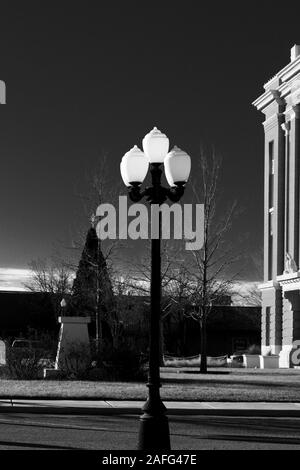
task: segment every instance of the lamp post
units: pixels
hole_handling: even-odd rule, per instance
[[[143,140],[143,152],[136,146],[125,154],[121,162],[121,172],[122,178],[129,191],[130,199],[134,202],[139,202],[145,197],[150,204],[162,205],[168,198],[173,202],[178,202],[184,194],[185,185],[188,179],[191,167],[190,157],[183,151],[176,147],[169,153],[169,139],[155,127]],[[151,303],[150,326],[149,368],[148,381],[148,398],[142,409],[143,413],[140,419],[139,441],[138,446],[139,450],[170,450],[170,440],[168,419],[165,413],[166,409],[160,397],[160,326],[161,304],[161,251],[160,247],[161,237],[161,213],[159,213],[158,237],[151,240]],[[152,179],[152,186],[141,189],[142,184],[148,172],[149,166]],[[165,174],[170,187],[166,188],[161,185],[162,165],[164,165]]]
[[[60,303],[61,310],[61,314],[63,317],[63,314],[67,306],[67,303],[65,299],[63,298]]]

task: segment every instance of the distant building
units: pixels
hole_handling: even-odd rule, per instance
[[[262,354],[266,355],[270,353],[279,355],[279,367],[292,367],[291,354],[293,347],[293,342],[300,339],[300,219],[300,187],[299,183],[300,171],[300,45],[295,45],[291,50],[291,59],[289,63],[264,85],[265,92],[253,103],[256,108],[264,114],[265,154],[264,227],[264,284],[260,286],[262,293]]]
[[[226,298],[223,305],[215,305],[208,317],[207,328],[207,351],[210,356],[230,355],[248,350],[252,347],[259,350],[261,332],[260,327],[261,307],[243,307],[230,305],[230,298]],[[193,356],[200,353],[200,325],[194,320],[185,316],[179,307],[178,311],[175,306],[165,318],[163,322],[164,351],[172,355],[183,356]],[[147,350],[149,338],[150,298],[146,296],[125,295],[118,300],[119,308],[119,317],[122,321],[127,338],[141,350]]]
[[[58,327],[54,312],[53,305],[51,301],[50,295],[42,293],[27,292],[19,291],[0,291],[0,338],[10,338],[23,337],[27,336],[30,329],[48,331],[58,331]]]
[[[244,351],[254,345],[260,345],[260,323],[261,309],[257,307],[235,307],[230,305],[230,299],[224,299],[224,305],[214,306],[208,320],[207,330],[208,342],[208,354],[212,356],[231,354]],[[45,331],[58,335],[59,326],[55,317],[55,312],[49,295],[41,293],[23,292],[2,292],[0,294],[0,338],[4,339],[20,337],[27,337],[30,331]],[[129,342],[142,352],[147,350],[149,343],[150,298],[146,296],[125,295],[117,297],[118,317],[122,325],[124,334]],[[199,354],[200,348],[200,334],[199,325],[193,320],[184,316],[181,310],[172,309],[171,313],[164,318],[163,327],[165,352],[173,355],[184,356],[190,356]],[[89,330],[91,337],[95,336],[94,318]],[[104,329],[104,336],[110,333]]]

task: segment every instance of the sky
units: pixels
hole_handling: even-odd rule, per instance
[[[222,177],[222,205],[238,200],[240,211],[232,239],[250,254],[261,251],[263,231],[263,138],[262,117],[251,104],[263,91],[263,84],[290,61],[290,48],[300,41],[298,15],[291,2],[284,22],[281,10],[274,2],[186,2],[85,2],[80,4],[65,2],[1,2],[0,55],[0,79],[5,81],[7,89],[7,104],[0,107],[0,286],[20,286],[22,275],[26,277],[28,265],[33,259],[50,257],[54,246],[69,244],[78,227],[90,225],[83,208],[82,195],[88,194],[89,177],[96,171],[104,156],[112,186],[121,185],[119,166],[123,154],[136,144],[141,146],[142,138],[155,126],[165,132],[173,145],[178,145],[191,155],[193,176],[197,177],[197,162],[201,147],[214,150],[223,158]],[[252,265],[249,269],[249,279],[254,277]]]

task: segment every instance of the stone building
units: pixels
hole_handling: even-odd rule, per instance
[[[262,294],[262,355],[274,354],[279,356],[278,367],[293,367],[292,354],[294,341],[300,340],[300,262],[300,208],[299,204],[300,194],[299,176],[300,168],[300,45],[295,45],[291,50],[291,58],[289,63],[264,85],[264,93],[253,103],[256,108],[264,114],[265,154],[264,227],[264,282],[260,287]]]

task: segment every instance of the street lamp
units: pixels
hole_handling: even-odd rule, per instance
[[[63,312],[64,312],[67,306],[67,303],[65,299],[63,298],[60,303],[62,314],[63,317]]]
[[[169,139],[155,127],[143,140],[143,152],[136,146],[124,155],[121,164],[121,172],[122,178],[129,191],[129,196],[133,202],[138,202],[145,196],[150,204],[163,204],[168,198],[173,202],[178,202],[184,194],[185,185],[189,177],[191,166],[191,161],[188,154],[176,147],[169,153]],[[161,233],[161,213],[159,213],[159,237],[151,239],[151,300],[150,333],[148,388],[148,398],[142,409],[144,413],[140,419],[140,428],[138,449],[143,450],[170,450],[170,440],[168,419],[165,414],[166,410],[160,396],[160,326],[161,304],[161,251],[160,247]],[[148,172],[149,166],[152,178],[152,185],[141,191],[141,186]],[[165,175],[171,188],[166,188],[161,185],[162,168],[164,163]]]

